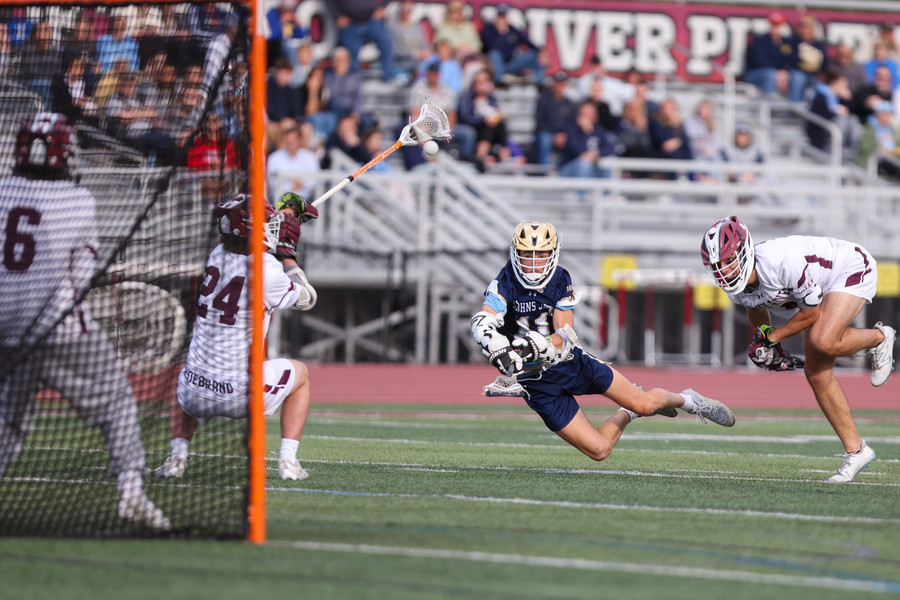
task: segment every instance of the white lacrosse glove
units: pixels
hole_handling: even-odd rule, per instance
[[[525,363],[551,363],[556,357],[557,351],[550,339],[532,330],[527,332],[524,336],[514,338],[512,345],[518,351]]]

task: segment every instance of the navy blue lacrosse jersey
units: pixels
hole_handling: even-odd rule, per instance
[[[612,382],[613,372],[609,366],[576,346],[566,360],[543,371],[527,372],[519,375],[518,380],[527,392],[526,403],[541,416],[550,431],[557,431],[566,426],[580,409],[574,395],[603,394]],[[573,310],[579,299],[573,288],[570,275],[564,268],[558,267],[547,285],[542,290],[530,290],[521,285],[514,274],[512,263],[508,261],[495,280],[491,282],[485,293],[485,303],[504,318],[500,331],[510,339],[533,329],[546,337],[553,333],[553,316],[556,310]]]

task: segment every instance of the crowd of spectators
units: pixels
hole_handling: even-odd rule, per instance
[[[733,139],[723,139],[713,102],[706,97],[693,107],[680,106],[674,97],[653,97],[640,71],[611,75],[596,54],[577,78],[551,65],[548,51],[533,42],[514,10],[503,3],[486,9],[483,21],[474,19],[469,5],[462,0],[449,0],[441,20],[426,28],[414,1],[336,0],[325,4],[337,30],[337,44],[323,59],[311,37],[311,23],[300,22],[297,0],[280,0],[265,16],[269,27],[266,126],[271,194],[283,189],[310,194],[315,176],[291,177],[298,169],[311,174],[328,165],[330,149],[338,148],[362,164],[378,154],[398,131],[379,129],[379,115],[365,112],[364,80],[379,79],[399,90],[408,89],[406,107],[413,119],[426,99],[446,111],[455,135],[448,149],[483,171],[500,164],[534,163],[545,172],[574,177],[609,177],[597,160],[607,156],[692,160],[703,162],[746,161],[753,130],[743,122]],[[48,107],[97,128],[152,156],[155,163],[188,165],[196,169],[241,163],[228,137],[234,128],[236,104],[229,96],[208,97],[209,90],[219,87],[221,77],[246,78],[246,72],[223,69],[234,46],[240,18],[215,4],[169,5],[100,9],[85,6],[69,28],[54,30],[49,22],[26,20],[19,8],[0,29],[0,76],[18,80]],[[815,16],[808,12],[792,23],[779,11],[768,14],[768,31],[749,37],[742,80],[758,88],[762,95],[804,105],[814,114],[835,124],[842,134],[844,158],[864,165],[873,154],[898,154],[896,117],[900,112],[900,54],[892,23],[883,24],[871,44],[871,58],[857,63],[852,47],[827,44]],[[509,117],[496,89],[522,85],[537,86],[534,139],[522,146],[511,139]],[[809,121],[806,131],[810,144],[828,153],[832,128]],[[420,149],[408,146],[398,153],[408,170],[425,162]],[[658,175],[636,172],[627,176],[675,177],[682,175],[700,180],[715,179],[699,165],[692,173]],[[377,50],[377,59],[368,65],[360,61],[360,49],[371,42]],[[753,162],[766,160],[753,143]],[[239,89],[241,81],[227,81],[224,89]]]

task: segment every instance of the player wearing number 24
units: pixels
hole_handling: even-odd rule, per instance
[[[251,317],[248,300],[248,240],[252,224],[247,196],[240,194],[215,206],[214,216],[221,243],[214,248],[208,260],[197,306],[197,317],[185,367],[179,375],[177,390],[178,405],[172,406],[172,453],[154,473],[161,477],[182,477],[186,472],[190,441],[198,425],[215,417],[246,418],[248,414],[248,376]],[[280,309],[310,310],[315,305],[317,294],[296,262],[296,247],[300,233],[300,221],[317,217],[317,211],[297,194],[287,193],[279,204],[280,212],[267,203],[263,235],[267,252],[263,254],[264,332],[274,311]],[[281,406],[281,446],[277,470],[282,479],[299,480],[308,476],[296,457],[302,431],[308,414],[310,398],[308,370],[305,364],[294,359],[277,358],[264,361],[264,414],[271,415]]]
[[[574,330],[574,311],[580,296],[574,291],[569,273],[558,265],[560,245],[556,229],[551,223],[524,222],[516,226],[510,247],[510,259],[486,290],[484,304],[471,320],[474,338],[490,361],[506,377],[515,375],[524,392],[526,403],[539,414],[548,428],[591,459],[600,461],[608,456],[628,424],[637,417],[659,414],[674,417],[680,409],[725,426],[733,426],[735,417],[723,403],[705,397],[690,389],[678,394],[659,388],[643,391],[620,373],[581,348]],[[587,394],[602,394],[622,408],[595,428],[584,415],[574,397]]]
[[[776,371],[784,371],[802,366],[819,405],[845,447],[842,466],[828,481],[834,483],[848,483],[875,458],[875,453],[861,438],[852,417],[847,399],[836,380],[833,370],[836,357],[852,355],[866,349],[872,358],[871,382],[874,387],[884,385],[892,371],[895,330],[879,322],[872,329],[859,329],[849,326],[866,304],[871,302],[876,290],[877,272],[875,259],[859,244],[833,238],[795,235],[754,244],[747,227],[735,215],[715,223],[704,235],[701,244],[701,259],[707,270],[734,302],[746,307],[749,322],[755,331],[747,353],[757,366]],[[802,332],[805,361],[794,358],[782,349],[781,341]],[[772,326],[770,310],[789,319],[778,328]]]

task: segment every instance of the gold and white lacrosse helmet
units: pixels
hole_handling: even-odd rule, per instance
[[[538,290],[546,286],[557,268],[560,246],[556,229],[552,224],[539,222],[523,222],[516,226],[510,246],[510,258],[514,268],[515,275],[520,284],[527,289]],[[545,256],[538,257],[539,253],[550,253]]]

